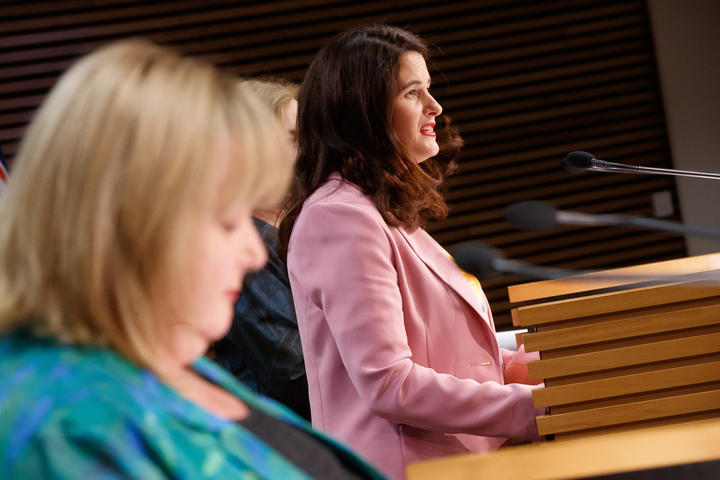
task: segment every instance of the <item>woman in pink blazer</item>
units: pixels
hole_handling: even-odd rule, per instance
[[[429,92],[430,78],[425,64],[426,48],[420,39],[403,29],[383,25],[344,31],[321,50],[309,68],[300,92],[298,124],[299,152],[292,202],[280,229],[280,239],[287,247],[289,273],[306,364],[313,425],[344,441],[394,479],[405,479],[405,468],[410,462],[440,456],[497,449],[510,438],[538,439],[530,385],[505,382],[504,369],[508,364],[528,361],[523,351],[512,352],[498,348],[490,308],[480,286],[467,280],[444,249],[420,227],[427,219],[444,217],[448,210],[437,190],[443,172],[434,125],[442,109]]]

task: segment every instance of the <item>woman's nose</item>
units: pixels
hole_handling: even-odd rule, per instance
[[[427,98],[428,98],[426,105],[425,111],[426,115],[431,116],[439,116],[442,112],[442,107],[435,99],[432,95],[428,94]]]

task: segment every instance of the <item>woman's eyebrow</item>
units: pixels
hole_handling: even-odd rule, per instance
[[[401,87],[401,90],[403,90],[411,86],[416,85],[420,85],[424,84],[419,80],[415,79],[413,79]],[[429,86],[431,82],[430,79],[428,79],[427,84]]]

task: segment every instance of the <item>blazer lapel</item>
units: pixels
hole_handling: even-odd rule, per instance
[[[400,227],[398,230],[421,261],[460,296],[466,303],[472,307],[483,320],[483,324],[490,330],[490,336],[497,350],[498,347],[494,332],[494,327],[491,323],[491,316],[487,299],[483,293],[481,299],[447,252],[423,229],[419,229],[410,234]]]

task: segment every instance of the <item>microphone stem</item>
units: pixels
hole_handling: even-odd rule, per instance
[[[589,170],[616,173],[649,174],[679,176],[710,179],[720,179],[720,173],[668,169],[653,167],[635,166],[616,163],[593,159],[592,164]]]
[[[519,261],[502,258],[496,258],[491,261],[493,269],[500,272],[513,273],[535,278],[544,279],[560,279],[579,274],[588,273],[590,271],[580,271],[538,266]]]
[[[640,217],[618,214],[598,214],[592,215],[579,212],[563,211],[556,211],[555,221],[560,224],[600,226],[601,225],[624,225],[635,226],[655,230],[666,231],[709,239],[720,240],[720,230],[705,227],[683,224],[665,220]]]
[[[656,219],[639,217],[621,216],[626,218],[626,224],[652,229],[669,231],[681,234],[711,239],[720,240],[720,231],[715,229],[691,225],[680,224],[674,222]]]

